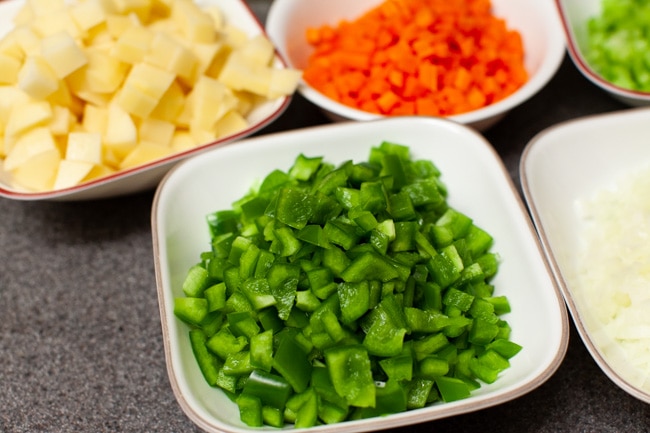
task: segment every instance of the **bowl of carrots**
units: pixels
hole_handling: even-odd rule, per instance
[[[275,0],[270,7],[266,23],[266,32],[286,62],[292,67],[304,71],[298,91],[305,98],[321,108],[332,120],[370,120],[388,116],[415,115],[445,117],[481,131],[489,128],[544,87],[557,71],[565,53],[565,38],[558,12],[553,2],[510,0],[354,0],[333,0],[315,3],[296,0]]]

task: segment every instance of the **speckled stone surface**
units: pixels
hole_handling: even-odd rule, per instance
[[[71,203],[25,202],[0,199],[0,432],[13,433],[54,432],[190,432],[199,430],[182,411],[172,393],[165,365],[153,263],[150,219],[153,191],[141,194],[105,200]],[[644,432],[650,430],[650,407],[617,388],[597,367],[572,327],[568,353],[556,373],[539,388],[512,402],[470,414],[404,428],[403,431],[468,432]],[[540,130],[567,119],[626,108],[587,82],[566,58],[557,76],[541,93],[509,114],[504,120],[485,134],[503,159],[517,186],[519,157],[526,143]],[[323,115],[298,96],[282,117],[261,134],[327,122]],[[250,7],[263,21],[270,2],[249,0]]]

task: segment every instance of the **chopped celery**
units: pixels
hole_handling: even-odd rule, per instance
[[[600,75],[617,86],[631,90],[644,91],[650,91],[650,39],[648,35],[650,31],[650,2],[639,0],[601,0],[601,10],[599,14],[590,18],[586,27],[586,38],[584,42],[584,54],[588,64]]]
[[[522,347],[509,340],[510,328],[501,315],[511,312],[507,297],[495,294],[491,281],[499,266],[498,255],[490,251],[493,238],[467,215],[447,204],[448,191],[437,168],[431,161],[411,160],[407,146],[384,142],[372,150],[366,163],[347,161],[335,167],[321,158],[299,155],[288,171],[274,170],[228,210],[216,211],[207,216],[212,249],[201,254],[200,262],[190,268],[181,290],[185,296],[175,298],[175,316],[189,325],[193,350],[200,369],[210,385],[224,389],[238,405],[243,422],[252,425],[307,427],[381,415],[464,398],[483,383],[493,383]]]

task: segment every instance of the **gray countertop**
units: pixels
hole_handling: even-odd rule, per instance
[[[184,414],[174,398],[166,372],[154,272],[150,220],[153,191],[135,195],[88,202],[21,202],[0,198],[0,432],[190,432],[199,430]],[[403,431],[465,432],[641,432],[650,430],[650,407],[617,388],[594,363],[572,325],[568,353],[556,373],[539,388],[509,403],[469,414],[408,427]],[[523,148],[534,135],[547,127],[569,119],[626,108],[584,79],[567,57],[557,75],[539,94],[515,110],[484,134],[501,155],[515,182],[519,186],[518,164]],[[285,113],[261,134],[328,122],[319,111],[297,95]],[[263,21],[270,2],[249,0],[250,7]]]

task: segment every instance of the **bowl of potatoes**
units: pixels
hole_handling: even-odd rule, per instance
[[[252,134],[275,120],[287,107],[300,78],[300,71],[288,68],[276,52],[260,24],[243,0],[206,0],[199,3],[178,0],[138,2],[8,0],[0,3],[0,196],[20,200],[87,200],[134,193],[154,188],[167,171],[180,160]]]

